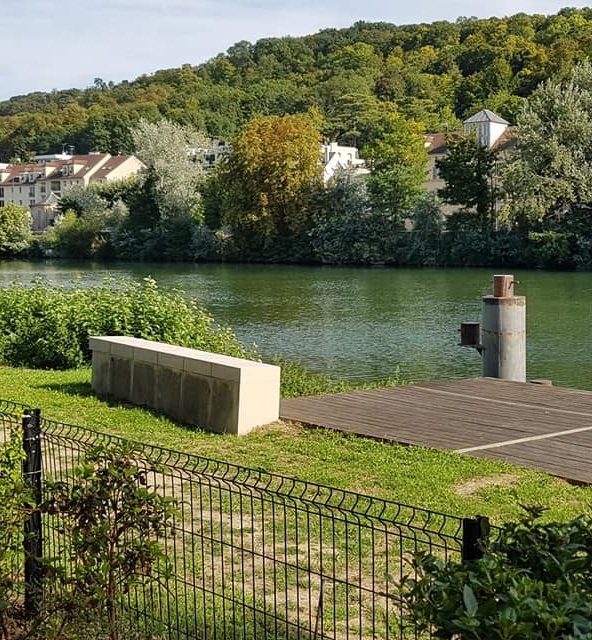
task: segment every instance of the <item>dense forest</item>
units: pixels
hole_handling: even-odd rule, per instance
[[[202,130],[213,138],[232,139],[253,116],[299,113],[316,106],[323,117],[323,135],[363,146],[372,140],[372,113],[390,102],[402,116],[422,123],[427,130],[449,130],[458,126],[459,120],[485,106],[513,122],[523,102],[545,78],[565,78],[576,64],[592,54],[592,8],[564,9],[553,16],[519,14],[505,18],[459,18],[456,22],[404,25],[359,22],[347,29],[327,29],[311,36],[262,39],[253,44],[242,40],[206,63],[161,71],[117,84],[97,78],[90,88],[31,93],[0,102],[0,160],[25,157],[31,152],[56,152],[66,143],[73,145],[80,154],[94,149],[113,153],[133,151],[130,129],[142,118],[152,122],[164,118]]]

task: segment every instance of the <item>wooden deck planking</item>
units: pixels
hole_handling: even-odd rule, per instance
[[[592,392],[486,379],[443,381],[377,390],[372,390],[286,400],[282,401],[280,415],[284,419],[393,442],[453,450],[489,445],[529,437],[554,434],[567,430],[591,427],[590,431],[575,433],[469,452],[470,455],[502,460],[546,471],[577,482],[592,482]]]

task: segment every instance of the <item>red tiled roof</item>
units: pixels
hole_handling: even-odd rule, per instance
[[[125,155],[112,156],[103,166],[102,166],[97,170],[95,174],[91,177],[91,181],[100,180],[104,179],[114,170],[119,167],[131,158],[133,156]]]

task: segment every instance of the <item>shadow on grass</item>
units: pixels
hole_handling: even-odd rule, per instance
[[[77,382],[69,383],[66,382],[62,383],[53,383],[37,385],[38,388],[74,396],[85,397],[89,397],[94,396],[93,390],[90,382]]]

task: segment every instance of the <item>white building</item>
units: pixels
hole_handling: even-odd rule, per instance
[[[36,156],[36,163],[8,165],[0,164],[0,207],[9,203],[13,203],[30,209],[33,220],[32,227],[34,231],[41,231],[54,222],[57,214],[57,205],[61,196],[72,187],[123,179],[138,173],[144,165],[134,156],[130,156],[93,153],[86,155],[73,155],[61,154],[53,156]]]
[[[505,120],[493,112],[487,109],[483,109],[476,114],[464,121],[464,131],[467,133],[475,133],[480,144],[488,148],[493,148],[509,127],[509,123]]]
[[[359,153],[357,147],[342,146],[335,142],[322,145],[323,177],[323,181],[326,186],[334,176],[338,170],[351,170],[357,176],[362,176],[367,175],[371,172],[366,168],[365,161],[359,157]]]

